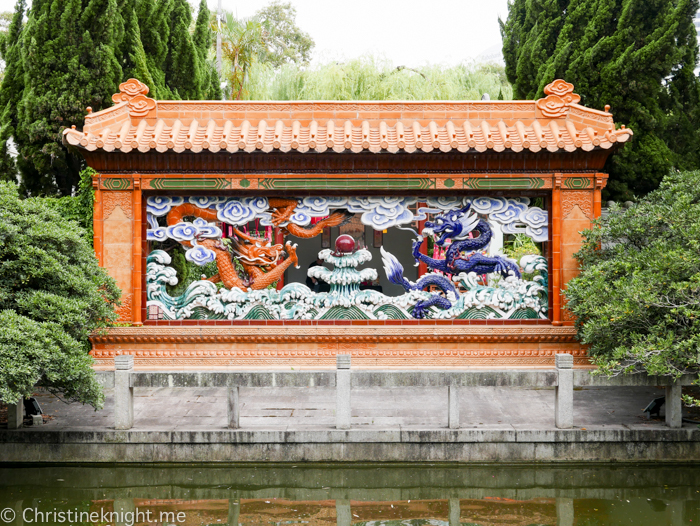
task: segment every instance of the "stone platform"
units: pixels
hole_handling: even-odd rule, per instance
[[[352,389],[351,430],[335,430],[335,389],[326,387],[304,388],[240,388],[240,429],[227,429],[226,388],[139,388],[135,390],[134,428],[127,431],[113,430],[113,391],[108,387],[105,408],[97,413],[89,407],[64,404],[49,395],[38,395],[39,404],[52,419],[46,425],[13,431],[0,429],[0,462],[137,462],[362,461],[430,462],[441,461],[474,462],[677,461],[700,461],[700,432],[697,425],[685,423],[681,429],[669,429],[662,420],[646,420],[642,411],[649,401],[664,394],[663,387],[583,387],[574,393],[574,429],[556,429],[554,421],[554,388],[469,387],[459,391],[460,429],[447,429],[447,400],[445,387]]]

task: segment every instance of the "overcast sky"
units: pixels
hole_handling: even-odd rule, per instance
[[[498,52],[501,42],[497,18],[507,16],[507,0],[435,0],[430,1],[408,0],[355,0],[342,2],[337,0],[291,0],[297,11],[297,24],[315,39],[314,62],[351,58],[370,53],[390,59],[395,65],[418,66],[428,63],[449,65],[476,58],[485,53],[491,55]],[[240,16],[248,17],[270,0],[222,0],[223,9],[232,11]],[[0,11],[13,11],[15,0],[0,0]],[[216,9],[217,0],[208,0],[210,9]],[[199,0],[190,0],[197,4]]]

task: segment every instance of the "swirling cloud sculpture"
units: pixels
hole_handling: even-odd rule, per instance
[[[209,208],[219,203],[227,202],[227,197],[198,196],[188,196],[188,202],[195,205],[200,208],[204,209]]]
[[[184,203],[184,197],[155,196],[151,196],[146,199],[147,207],[147,213],[154,215],[152,216],[161,217],[167,215],[173,207],[180,205]]]
[[[187,260],[196,264],[202,266],[215,261],[216,257],[216,253],[213,251],[205,247],[198,245],[196,245],[186,251],[185,256]]]
[[[216,204],[217,216],[220,221],[235,226],[243,225],[255,219],[261,219],[265,220],[262,224],[269,224],[270,213],[266,211],[270,208],[267,198],[261,197],[252,197],[250,198],[237,198],[229,199],[225,202]]]

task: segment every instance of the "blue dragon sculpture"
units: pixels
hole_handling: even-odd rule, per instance
[[[420,319],[424,318],[428,309],[434,305],[442,309],[449,309],[452,305],[451,301],[446,297],[448,293],[452,293],[454,298],[458,297],[458,292],[450,280],[442,276],[435,274],[429,274],[422,277],[415,283],[404,277],[404,269],[400,262],[390,253],[385,251],[383,247],[380,247],[385,272],[390,282],[403,287],[407,291],[420,291],[429,286],[436,286],[441,289],[445,296],[438,294],[433,294],[429,299],[418,301],[412,310],[412,314],[415,318]]]
[[[413,243],[412,252],[416,262],[424,262],[431,271],[440,271],[448,274],[471,273],[484,274],[499,273],[505,277],[512,273],[516,277],[521,278],[520,270],[517,265],[511,261],[499,256],[485,256],[479,252],[487,247],[493,234],[487,222],[479,218],[476,213],[469,214],[470,204],[461,209],[446,212],[436,217],[434,221],[426,222],[424,230]],[[414,283],[403,276],[404,269],[395,257],[381,248],[382,257],[386,274],[390,282],[403,287],[407,291],[422,291],[428,286],[433,285],[441,289],[442,294],[433,294],[429,299],[419,301],[413,308],[412,315],[419,319],[424,318],[429,308],[433,306],[443,309],[451,308],[452,304],[448,297],[450,293],[457,297],[458,292],[450,280],[437,274],[427,274]],[[452,240],[444,260],[431,258],[419,251],[425,235],[440,235],[435,244],[443,247],[448,239]],[[471,232],[478,232],[478,237],[468,238]]]
[[[416,261],[422,261],[432,270],[439,270],[446,273],[453,274],[474,272],[480,274],[499,273],[506,278],[512,272],[515,277],[521,278],[519,267],[511,261],[500,256],[485,256],[479,252],[487,247],[491,240],[492,232],[487,222],[479,218],[475,213],[469,214],[470,204],[459,210],[446,212],[436,217],[434,221],[427,221],[421,236],[413,244],[413,255]],[[436,244],[443,247],[448,238],[452,240],[443,260],[434,259],[420,253],[420,247],[423,241],[423,237],[428,234],[441,235]],[[478,237],[469,239],[468,235],[473,232],[478,232]]]

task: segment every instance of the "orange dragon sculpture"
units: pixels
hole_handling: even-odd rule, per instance
[[[215,283],[222,282],[227,289],[233,288],[262,290],[281,278],[286,269],[293,264],[298,268],[298,259],[296,253],[296,245],[288,241],[283,245],[266,243],[261,240],[248,235],[234,227],[235,238],[230,251],[219,239],[204,239],[196,241],[199,245],[215,252],[218,273],[207,279]],[[311,238],[321,233],[324,228],[341,225],[352,215],[346,212],[338,211],[308,228],[290,223],[281,228],[282,232],[300,238]],[[168,226],[175,225],[187,217],[198,217],[208,221],[217,221],[217,211],[209,209],[203,209],[191,204],[187,203],[173,207],[166,217]],[[297,201],[293,199],[271,198],[268,200],[273,225],[277,227],[291,218],[297,205]],[[248,276],[247,280],[241,279],[234,265],[231,251],[240,263]],[[189,241],[182,241],[183,246],[192,247]],[[285,252],[289,257],[282,259]]]

